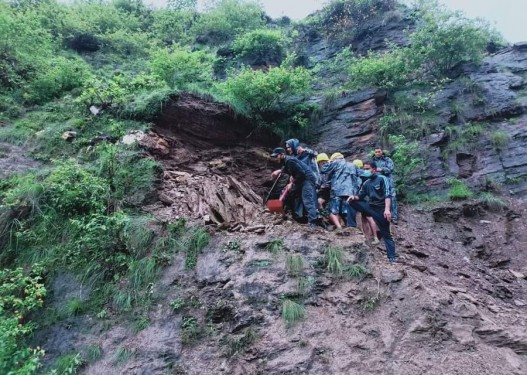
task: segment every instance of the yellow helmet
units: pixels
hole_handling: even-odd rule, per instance
[[[361,168],[363,167],[363,163],[362,160],[358,159],[354,159],[356,160],[353,160],[353,163],[356,167]]]
[[[329,158],[327,154],[325,153],[321,153],[317,155],[316,160],[317,163],[324,161],[329,161]]]
[[[333,161],[337,159],[345,158],[344,157],[341,153],[337,152],[333,154],[332,153],[330,160]]]

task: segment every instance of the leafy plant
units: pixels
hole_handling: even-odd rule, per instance
[[[289,299],[285,299],[282,304],[282,316],[285,321],[287,326],[290,327],[300,320],[304,318],[305,314],[305,308],[301,305]]]
[[[399,192],[410,192],[418,187],[420,173],[424,172],[425,164],[425,159],[426,153],[416,141],[409,141],[403,136],[390,136],[389,139],[395,150],[392,156],[392,158],[397,169],[395,176],[396,176],[396,183]],[[406,195],[411,195],[407,193]]]
[[[458,179],[450,179],[448,182],[450,186],[448,193],[448,197],[452,200],[462,200],[470,198],[473,196],[473,193],[467,186],[464,182]]]
[[[291,68],[287,59],[280,67],[273,67],[266,71],[255,70],[245,67],[236,73],[231,72],[227,80],[216,85],[216,89],[220,98],[230,103],[239,112],[247,116],[260,125],[269,127],[280,134],[289,134],[305,126],[307,122],[306,108],[302,104],[301,99],[309,94],[310,90],[311,75],[307,70],[301,67]]]
[[[72,354],[64,355],[58,358],[55,363],[55,368],[49,374],[62,375],[70,375],[77,374],[79,369],[84,363],[79,352],[76,354]]]
[[[37,327],[34,323],[25,321],[26,317],[43,305],[43,299],[46,295],[46,290],[39,274],[40,270],[39,265],[34,265],[32,274],[25,275],[22,268],[12,269],[0,269],[0,372],[7,374],[30,374],[36,371],[40,366],[40,358],[44,355],[44,351],[39,347],[34,348],[24,345],[24,339]]]
[[[195,342],[201,335],[201,330],[198,323],[197,319],[191,316],[184,316],[182,323],[182,342],[187,345]]]
[[[186,303],[184,299],[182,298],[178,298],[174,300],[172,300],[169,304],[170,308],[174,311],[176,312],[179,311],[185,307]]]
[[[259,29],[240,36],[235,39],[233,43],[234,52],[241,57],[249,58],[256,62],[265,61],[272,61],[280,63],[284,55],[284,45],[285,39],[283,35],[280,31],[276,30]]]
[[[152,72],[166,82],[171,88],[179,90],[187,90],[192,87],[206,87],[212,83],[212,67],[214,60],[214,56],[204,51],[191,51],[177,46],[171,49],[163,49],[155,51],[151,57],[150,66]]]
[[[203,15],[192,25],[191,32],[196,36],[198,41],[209,43],[216,45],[227,41],[233,39],[235,35],[251,30],[259,28],[264,25],[263,10],[260,4],[253,1],[231,0],[220,0],[211,2],[211,5]]]

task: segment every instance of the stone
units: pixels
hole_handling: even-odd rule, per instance
[[[99,114],[101,110],[97,107],[93,105],[89,107],[90,112],[95,116]]]
[[[381,275],[381,279],[383,283],[388,284],[398,282],[402,280],[405,276],[405,273],[401,270],[394,270],[386,269],[382,271]]]
[[[77,132],[73,131],[66,131],[62,134],[61,138],[68,142],[72,142],[77,136]]]
[[[526,275],[520,272],[519,272],[509,269],[509,271],[512,275],[518,279],[526,279]]]

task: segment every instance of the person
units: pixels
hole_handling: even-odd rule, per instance
[[[320,173],[320,185],[317,191],[318,197],[318,206],[319,210],[323,213],[323,215],[327,216],[327,213],[324,208],[326,204],[330,199],[330,181],[328,181],[326,173]],[[317,155],[316,161],[319,169],[321,172],[325,164],[328,164],[330,160],[326,153],[321,153]]]
[[[379,242],[376,235],[378,229],[372,217],[365,214],[361,212],[361,226],[367,245],[377,245]],[[357,172],[359,177],[361,181],[361,185],[368,179],[364,175],[363,165],[363,161],[359,159],[355,159],[352,163],[357,167]]]
[[[295,156],[299,160],[305,163],[315,174],[319,184],[320,180],[320,173],[317,164],[316,160],[317,152],[316,152],[309,148],[305,144],[301,144],[298,139],[294,138],[286,141],[285,146],[288,155]]]
[[[346,214],[346,223],[348,227],[357,227],[356,218],[356,211],[349,206],[346,201],[349,196],[356,195],[360,186],[360,181],[357,174],[356,167],[352,164],[347,162],[342,154],[337,152],[330,157],[331,162],[323,167],[322,173],[326,174],[327,178],[330,182],[331,186],[330,201],[330,221],[339,229],[343,228],[340,222],[340,215]]]
[[[313,172],[302,162],[293,156],[286,155],[286,150],[280,147],[274,149],[270,156],[282,165],[281,170],[291,176],[294,184],[295,188],[301,192],[301,198],[308,215],[308,222],[310,227],[323,226],[322,222],[318,217],[317,206],[316,183],[316,178]]]
[[[396,199],[396,191],[394,178],[393,174],[394,170],[394,163],[392,159],[388,157],[380,146],[376,146],[374,149],[374,155],[373,160],[377,165],[377,172],[385,176],[390,184],[391,196],[391,207],[392,223],[397,226],[398,223],[398,211]]]
[[[391,187],[386,177],[377,172],[378,168],[376,162],[365,162],[363,167],[364,171],[364,175],[367,179],[363,184],[358,194],[347,199],[351,207],[364,214],[371,216],[374,220],[379,230],[384,241],[387,252],[387,256],[390,263],[395,263],[397,258],[395,243],[391,234],[390,229],[391,214],[390,210],[391,200]],[[368,203],[364,200],[368,198]]]

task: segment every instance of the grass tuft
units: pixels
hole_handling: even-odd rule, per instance
[[[98,344],[90,344],[87,349],[85,355],[87,363],[93,363],[100,359],[101,358],[103,353],[102,351],[102,347]]]
[[[234,335],[226,337],[225,342],[224,340],[225,346],[224,352],[227,357],[232,357],[239,353],[254,343],[257,338],[257,334],[251,327],[247,327],[249,328],[244,329],[241,335]]]
[[[347,266],[344,271],[345,275],[351,278],[362,278],[367,275],[368,271],[367,271],[366,267],[361,264],[352,264],[348,266]]]
[[[305,314],[305,308],[301,305],[294,301],[288,299],[284,299],[282,306],[282,316],[285,321],[287,326],[290,327],[300,320],[304,318]]]
[[[282,239],[274,239],[267,243],[265,247],[265,250],[270,252],[273,254],[277,254],[283,251],[284,247],[284,243]]]
[[[210,236],[208,232],[203,228],[198,228],[194,230],[188,235],[190,236],[188,241],[185,261],[185,265],[186,269],[192,269],[196,268],[198,255],[209,242],[210,240]]]
[[[490,211],[497,212],[502,212],[504,208],[506,208],[508,204],[507,205],[507,201],[500,197],[499,197],[492,193],[488,192],[483,192],[485,193],[481,193],[478,199],[483,203],[486,204]]]
[[[301,255],[296,254],[294,255],[288,255],[286,258],[286,267],[289,274],[296,277],[300,276],[302,273],[304,265],[303,259]]]
[[[328,271],[339,277],[343,275],[344,269],[344,264],[343,262],[344,258],[344,254],[342,249],[337,247],[327,247],[324,254],[326,267]]]
[[[456,179],[450,179],[449,182],[450,188],[448,192],[448,197],[452,200],[462,200],[471,198],[473,195],[473,193],[463,181]]]

